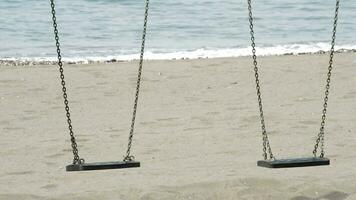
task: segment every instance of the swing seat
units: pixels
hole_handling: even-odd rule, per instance
[[[129,168],[140,167],[140,162],[136,161],[116,161],[112,162],[101,162],[91,163],[77,164],[73,164],[66,166],[66,171],[80,171],[99,170],[114,169]]]
[[[301,167],[315,166],[326,165],[330,165],[330,161],[328,158],[310,157],[308,158],[300,158],[286,159],[266,160],[261,160],[257,162],[257,166],[269,168],[282,168]]]

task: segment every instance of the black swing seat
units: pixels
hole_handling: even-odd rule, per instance
[[[261,167],[272,168],[282,168],[301,167],[315,166],[326,165],[330,165],[330,160],[327,158],[311,157],[307,157],[309,158],[300,158],[286,159],[266,160],[261,160],[257,162],[257,165]]]
[[[80,171],[97,170],[116,169],[125,168],[129,168],[140,167],[140,162],[136,161],[115,161],[113,162],[101,162],[91,163],[77,164],[73,164],[66,166],[66,171]]]

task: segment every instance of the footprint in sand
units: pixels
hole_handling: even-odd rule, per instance
[[[6,121],[0,121],[0,126],[5,125],[9,125],[10,123],[11,122],[4,120]]]
[[[291,199],[292,200],[315,200],[315,199],[304,196],[298,196]]]
[[[22,117],[21,120],[25,121],[29,121],[37,119],[37,117],[31,116],[24,116],[26,117]]]
[[[110,128],[105,130],[104,131],[104,132],[113,133],[121,132],[122,131],[126,131],[124,129],[120,129]]]
[[[79,86],[75,88],[75,90],[79,90],[82,89],[87,90],[92,88],[92,86]],[[62,98],[62,97],[61,96],[61,98]]]
[[[142,125],[152,125],[157,124],[157,122],[151,121],[144,121],[139,123]]]
[[[107,97],[112,97],[116,95],[112,92],[104,92],[104,96]]]
[[[342,192],[336,191],[332,191],[334,192],[331,192],[325,195],[318,199],[336,200],[342,200],[346,199],[349,195],[349,194]]]
[[[193,121],[197,121],[201,124],[206,125],[210,125],[211,124],[211,120],[208,119],[204,117],[191,117],[192,122]]]
[[[210,129],[213,127],[196,127],[192,128],[186,128],[182,130],[184,131],[188,131],[203,130]]]
[[[21,171],[17,172],[11,172],[5,174],[7,175],[27,175],[32,174],[35,172],[33,171]]]
[[[294,101],[299,102],[309,102],[314,101],[314,99],[310,99],[303,97],[301,97],[296,100]]]
[[[32,114],[38,112],[34,110],[24,110],[23,112],[27,114]]]
[[[180,118],[173,117],[171,118],[165,118],[155,119],[158,121],[173,121],[177,119],[178,119]]]
[[[49,162],[45,162],[45,164],[49,167],[58,166],[58,164],[57,163]]]
[[[299,121],[299,123],[306,125],[314,125],[318,123],[315,121]]]
[[[193,65],[189,67],[193,68],[200,69],[204,66],[198,65]]]
[[[281,104],[280,107],[288,107],[293,106],[293,104]]]
[[[51,109],[54,110],[62,109],[62,106],[52,106]]]
[[[5,127],[4,130],[14,131],[25,130],[24,128],[18,127]]]
[[[214,100],[203,100],[204,103],[216,103],[218,101]]]
[[[182,76],[176,75],[171,75],[167,77],[169,80],[182,79],[186,78],[190,78],[192,76],[184,75],[180,75]]]
[[[306,196],[298,196],[291,199],[292,200],[345,200],[349,195],[349,194],[342,192],[337,191],[333,191],[325,195],[323,195],[319,197],[315,198],[311,198]]]
[[[115,134],[111,134],[110,137],[113,138],[120,138],[122,136]]]
[[[20,200],[27,199],[32,199],[41,200],[46,199],[46,198],[39,196],[26,193],[18,193],[16,194],[0,194],[0,199],[6,199],[4,200],[13,199],[22,199]]]
[[[254,123],[259,121],[259,116],[258,115],[254,115],[252,116],[244,117],[243,120],[245,122],[252,123],[253,122]]]
[[[45,91],[45,88],[31,88],[27,90],[33,92],[38,92]]]
[[[207,112],[206,115],[214,115],[212,116],[218,115],[221,113],[219,112]]]
[[[348,93],[341,97],[344,99],[351,99],[356,97],[356,92],[350,92]]]
[[[292,126],[292,129],[305,129],[309,127],[303,125],[299,125],[297,126]]]
[[[105,82],[101,82],[97,83],[97,85],[107,85],[109,83]]]
[[[106,78],[108,77],[101,72],[96,71],[93,73],[91,74],[96,78]]]
[[[185,97],[185,100],[188,102],[195,102],[199,100],[199,98],[195,97]]]
[[[55,153],[57,154],[53,154],[45,156],[47,158],[56,158],[61,157],[66,155],[63,153]]]
[[[46,189],[54,189],[58,187],[58,185],[56,184],[48,184],[46,185],[41,187],[41,188]]]
[[[62,149],[62,152],[72,152],[73,150],[69,148],[65,148],[67,149]]]

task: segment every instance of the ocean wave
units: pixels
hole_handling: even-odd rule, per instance
[[[180,51],[168,51],[164,52],[150,51],[146,51],[144,56],[145,60],[166,60],[189,59],[214,58],[233,57],[249,56],[252,54],[251,47],[246,47],[244,48],[229,48],[223,49],[203,48],[194,50]],[[316,43],[314,44],[298,44],[280,45],[269,47],[256,47],[256,52],[258,56],[283,55],[315,54],[316,53],[322,54],[327,53],[330,49],[330,44],[324,43]],[[67,64],[79,64],[102,63],[109,63],[138,60],[139,58],[139,54],[129,54],[127,55],[122,55],[102,56],[96,57],[92,56],[84,57],[64,57],[63,62]],[[57,63],[57,57],[12,57],[10,58],[0,58],[0,65],[5,66],[43,65],[52,65]],[[340,45],[335,47],[336,52],[356,52],[356,45]]]

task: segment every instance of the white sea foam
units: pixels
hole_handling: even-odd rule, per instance
[[[247,47],[245,48],[237,48],[215,49],[200,49],[188,51],[178,51],[162,53],[158,53],[153,51],[146,51],[144,58],[147,60],[161,60],[184,59],[211,58],[233,57],[248,56],[252,55],[251,47]],[[317,43],[313,44],[302,44],[280,45],[269,47],[256,47],[256,52],[258,56],[281,55],[291,54],[295,55],[300,54],[311,53],[326,52],[330,50],[330,44],[324,43]],[[100,56],[96,57],[91,56],[85,57],[64,57],[62,61],[74,64],[77,63],[81,63],[85,64],[88,63],[107,62],[130,61],[139,59],[139,54],[130,54],[128,55]],[[19,58],[0,58],[0,64],[12,63],[14,65],[23,65],[46,64],[51,64],[57,61],[57,57],[23,57]],[[344,50],[345,51],[356,51],[356,45],[340,45],[335,47],[336,51]]]

